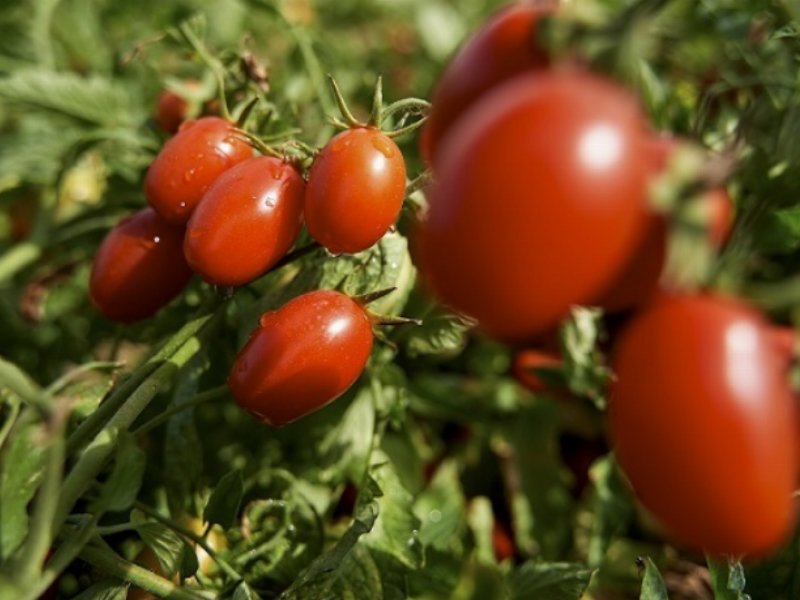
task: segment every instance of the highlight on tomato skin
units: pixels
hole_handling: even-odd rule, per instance
[[[497,88],[474,105],[448,136],[440,152],[436,178],[428,196],[430,210],[418,230],[419,267],[439,301],[477,320],[482,331],[504,342],[523,342],[556,327],[574,305],[586,304],[608,286],[643,234],[641,216],[646,199],[649,165],[644,153],[646,122],[636,99],[615,82],[579,70],[523,75]]]
[[[792,531],[797,516],[793,494],[797,482],[798,462],[796,447],[797,407],[786,378],[784,357],[761,314],[738,301],[710,295],[683,295],[663,298],[637,316],[619,340],[614,359],[616,377],[610,397],[609,416],[612,445],[619,462],[640,501],[682,545],[720,555],[760,557],[776,550]]]
[[[432,164],[446,134],[472,104],[488,91],[505,81],[524,72],[548,66],[549,58],[544,50],[537,46],[535,36],[537,23],[542,17],[554,13],[558,2],[515,2],[504,8],[488,19],[462,46],[450,62],[436,84],[431,97],[431,110],[420,137],[420,151],[426,163]]]
[[[301,295],[275,311],[262,315],[259,327],[254,331],[234,362],[227,382],[239,405],[267,424],[278,427],[296,420],[329,404],[349,389],[361,374],[371,353],[373,342],[372,322],[363,307],[350,297],[332,290],[318,290]]]
[[[356,253],[367,249],[376,243],[397,220],[405,197],[406,171],[403,155],[396,143],[373,126],[343,131],[330,140],[316,157],[308,175],[304,213],[306,225],[311,236],[332,253]]]
[[[262,156],[249,159],[235,166],[220,176],[206,192],[188,222],[183,247],[189,266],[208,283],[223,286],[236,286],[248,283],[266,272],[285,255],[295,242],[301,228],[305,182],[294,166],[277,158]]]
[[[176,224],[185,224],[206,191],[220,175],[235,165],[251,157],[253,152],[249,144],[235,134],[234,125],[219,117],[203,117],[196,120],[183,122],[177,134],[169,139],[151,165],[146,175],[144,187],[148,203],[164,219]]]
[[[93,262],[89,285],[90,297],[95,307],[108,319],[124,323],[130,323],[150,317],[182,292],[192,277],[192,272],[183,255],[182,248],[184,228],[167,222],[151,209],[146,208],[123,220],[110,231],[99,247]]]

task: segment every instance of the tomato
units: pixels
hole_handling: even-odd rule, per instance
[[[185,122],[175,136],[168,140],[159,154],[151,164],[145,179],[145,193],[149,203],[164,219],[177,224],[185,223],[207,189],[225,171],[252,156],[252,149],[246,142],[234,135],[234,125],[219,117],[205,117]]]
[[[312,237],[333,253],[354,253],[367,249],[378,241],[395,222],[401,209],[405,193],[405,163],[401,152],[393,140],[374,128],[358,128],[344,131],[333,138],[316,157],[309,174],[305,200],[305,219],[308,230]]]
[[[793,493],[797,471],[795,406],[785,375],[785,361],[760,313],[736,301],[714,296],[693,295],[664,298],[639,315],[621,336],[614,363],[617,378],[612,388],[609,411],[612,441],[619,462],[644,506],[683,544],[717,554],[737,555],[746,554],[760,555],[775,549],[786,538],[794,523]]]
[[[128,323],[149,317],[182,292],[193,274],[183,256],[182,247],[184,229],[165,221],[151,209],[147,208],[123,220],[110,231],[98,249],[92,268],[89,287],[91,300],[101,313],[111,320]]]
[[[503,523],[495,520],[493,524],[492,535],[493,546],[496,559],[499,562],[509,559],[513,559],[515,555],[515,546],[510,532]]]
[[[504,81],[529,70],[546,66],[549,61],[546,53],[536,44],[535,33],[538,19],[553,12],[557,2],[518,2],[505,8],[492,17],[461,47],[439,79],[433,92],[431,110],[422,132],[420,142],[423,157],[430,165],[446,133],[465,111],[469,107],[486,92]]]
[[[477,319],[483,330],[503,341],[524,341],[555,327],[573,305],[587,303],[608,285],[635,246],[642,232],[641,215],[646,195],[648,166],[642,150],[645,144],[643,116],[635,100],[613,82],[583,72],[569,71],[521,76],[495,90],[475,105],[448,137],[439,154],[438,175],[430,191],[428,218],[421,224],[418,242],[424,279],[444,303]]]
[[[596,303],[609,312],[622,312],[653,299],[660,290],[659,285],[667,257],[668,225],[663,215],[655,212],[646,207],[641,217],[646,231],[640,241],[638,249],[633,253],[614,281]],[[731,229],[733,217],[733,205],[727,193],[723,188],[708,191],[702,199],[702,207],[706,212],[705,218],[709,228],[708,234],[711,245],[718,249],[725,243]],[[677,148],[678,139],[662,135],[652,139],[649,145],[648,152],[652,162],[652,176],[658,176],[667,165],[671,153]]]
[[[154,119],[159,128],[168,133],[175,133],[187,116],[189,108],[189,104],[182,96],[171,90],[166,89],[161,92],[157,98]],[[190,80],[183,83],[188,87],[195,89],[199,88],[199,82]]]
[[[240,405],[270,425],[282,426],[325,406],[340,396],[358,379],[371,353],[373,338],[371,320],[361,305],[344,294],[329,290],[319,290],[299,296],[276,311],[262,314],[259,328],[255,330],[235,361],[227,382]]]
[[[539,351],[534,349],[529,349],[517,353],[513,361],[512,371],[516,379],[526,388],[535,393],[540,393],[552,390],[554,386],[535,372],[541,369],[547,371],[559,371],[563,366],[563,362],[560,357],[552,353]]]
[[[205,194],[189,220],[183,248],[189,264],[205,281],[216,285],[233,286],[246,284],[264,273],[286,254],[297,238],[301,225],[305,184],[300,174],[293,166],[276,158],[263,156],[250,159],[235,166],[219,177]]]

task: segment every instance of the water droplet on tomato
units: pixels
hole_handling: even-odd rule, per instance
[[[193,168],[184,173],[184,181],[188,183],[192,180],[195,174],[196,170]]]

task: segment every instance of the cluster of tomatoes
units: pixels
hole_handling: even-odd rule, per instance
[[[551,334],[576,305],[600,306],[608,313],[629,312],[633,315],[612,346],[614,379],[611,385],[608,417],[613,451],[642,504],[683,545],[717,554],[758,556],[775,550],[792,531],[795,520],[794,492],[798,474],[796,405],[787,378],[794,343],[792,335],[779,334],[760,312],[741,301],[709,291],[687,291],[664,285],[670,215],[651,206],[654,186],[684,142],[653,132],[635,96],[615,81],[574,64],[553,61],[536,42],[537,27],[543,18],[558,18],[555,2],[525,2],[512,5],[490,19],[459,51],[439,81],[420,145],[433,171],[428,211],[419,228],[416,245],[423,281],[443,303],[477,320],[481,329],[494,338],[514,344],[530,344]],[[731,202],[724,189],[711,189],[685,200],[702,219],[706,245],[717,249],[725,243],[732,216]],[[536,367],[559,368],[558,357],[529,353]],[[527,381],[539,390],[547,382],[527,374]]]
[[[404,158],[392,138],[373,126],[352,127],[338,134],[315,155],[306,175],[300,162],[275,153],[255,154],[251,137],[230,122],[214,115],[183,122],[149,167],[144,184],[148,207],[122,221],[106,236],[96,255],[90,279],[90,299],[108,319],[128,324],[151,316],[183,291],[194,274],[215,286],[234,287],[248,284],[273,268],[296,243],[303,224],[319,244],[332,253],[354,253],[370,248],[395,224],[405,196],[406,178]],[[374,317],[360,301],[335,291],[319,290],[300,296],[274,312],[267,312],[234,363],[227,383],[240,404],[269,424],[283,425],[334,400],[356,382],[372,350]],[[165,95],[159,100],[157,121],[164,129],[175,129],[187,107],[180,97]]]

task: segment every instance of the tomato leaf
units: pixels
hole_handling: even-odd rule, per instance
[[[44,447],[36,441],[41,432],[40,427],[34,424],[21,424],[3,448],[0,478],[0,559],[4,560],[8,558],[25,538],[28,531],[28,504],[33,497],[41,480]]]
[[[361,481],[368,466],[375,430],[375,406],[372,393],[369,387],[362,387],[348,407],[338,425],[329,431],[320,445],[320,453],[326,458],[322,463],[332,465],[326,471],[334,481],[343,477],[352,481]]]
[[[642,582],[640,596],[640,600],[669,600],[666,587],[658,568],[650,557],[644,558],[644,576]]]
[[[170,577],[179,571],[183,560],[187,545],[179,534],[161,523],[148,521],[141,523],[136,526],[137,531],[145,544],[153,550],[163,571]]]
[[[740,561],[724,561],[718,560],[708,557],[707,561],[716,600],[750,600],[750,596],[745,593],[746,578],[743,566]]]
[[[589,474],[594,487],[593,507],[594,511],[594,517],[588,552],[588,564],[593,567],[598,567],[603,563],[606,553],[613,537],[624,529],[634,515],[634,505],[626,484],[618,467],[612,456],[608,455],[597,460],[590,469]]]
[[[411,358],[429,355],[446,358],[451,358],[459,354],[466,347],[469,331],[474,325],[459,316],[445,313],[423,319],[423,325],[409,330],[405,343],[406,351]]]
[[[244,485],[241,471],[237,470],[228,473],[223,476],[215,488],[203,512],[204,522],[219,524],[224,528],[232,527],[235,523],[239,512],[244,492]]]
[[[448,460],[440,465],[429,485],[415,500],[414,511],[420,521],[419,540],[425,547],[447,552],[459,553],[463,551],[463,535],[466,529],[466,502],[461,485],[456,461]]]
[[[569,389],[575,394],[591,399],[602,411],[606,406],[605,391],[610,375],[609,369],[603,365],[602,355],[597,347],[603,335],[601,318],[603,313],[599,310],[579,307],[573,309],[571,316],[562,329],[562,347],[564,358],[564,369]]]
[[[110,582],[106,581],[97,583],[91,586],[72,599],[75,600],[125,600],[128,595],[129,586],[120,584],[115,582]]]
[[[259,597],[251,588],[246,582],[242,581],[237,586],[232,596],[232,600],[258,600]]]
[[[568,563],[527,562],[512,573],[509,578],[509,587],[511,591],[511,598],[522,600],[526,598],[540,598],[544,600],[576,600],[582,597],[590,581],[593,571],[582,564]]]
[[[130,508],[134,502],[141,486],[146,464],[146,455],[138,446],[134,437],[126,431],[120,434],[115,456],[115,461],[110,475],[104,483],[99,499],[92,504],[92,511],[120,511]]]

